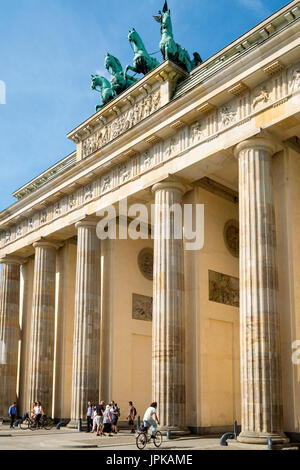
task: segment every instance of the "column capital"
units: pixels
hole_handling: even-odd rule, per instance
[[[166,179],[153,185],[151,189],[153,193],[160,190],[167,189],[173,189],[173,190],[181,193],[182,195],[186,193],[189,189],[188,185],[182,182],[179,178],[171,176]]]
[[[75,223],[75,227],[77,228],[85,226],[86,227],[96,227],[100,219],[96,217],[92,216],[89,216]]]
[[[269,138],[264,136],[254,137],[245,140],[236,145],[234,152],[235,157],[239,157],[240,152],[246,149],[260,149],[268,151],[272,156],[278,149],[278,147],[276,143]]]
[[[19,256],[15,255],[7,255],[1,258],[0,259],[0,264],[13,264],[20,265],[25,264],[28,260]]]
[[[62,247],[64,244],[63,242],[54,240],[41,239],[35,242],[34,242],[32,246],[35,248],[40,247],[46,247],[58,249]]]

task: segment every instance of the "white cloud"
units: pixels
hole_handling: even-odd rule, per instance
[[[265,6],[262,0],[237,0],[238,2],[239,3],[247,8],[252,10],[258,13],[264,13],[262,14],[270,13],[268,9]]]
[[[106,69],[97,69],[96,72],[97,75],[103,76],[108,79],[112,78],[111,77],[109,73]]]

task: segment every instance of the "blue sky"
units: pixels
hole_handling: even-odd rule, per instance
[[[159,51],[160,27],[151,17],[162,8],[164,0],[65,0],[0,0],[0,80],[6,83],[6,105],[0,104],[0,154],[1,162],[0,185],[0,211],[16,200],[11,193],[75,149],[74,144],[66,138],[66,134],[93,113],[100,95],[90,88],[90,77],[92,73],[104,73],[104,57],[108,51],[118,57],[124,67],[132,62],[133,54],[127,39],[128,30],[133,26],[139,32],[149,53]],[[284,0],[167,0],[171,11],[175,40],[190,51],[190,55],[196,49],[205,60],[289,2]],[[157,59],[161,60],[160,54],[156,54]]]

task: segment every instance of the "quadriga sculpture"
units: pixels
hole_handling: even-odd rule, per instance
[[[165,0],[163,10],[158,12],[158,15],[154,16],[154,19],[161,24],[161,34],[160,49],[164,60],[170,60],[189,72],[196,66],[202,62],[202,60],[198,53],[194,53],[194,60],[191,60],[188,51],[175,42],[173,35],[171,17],[171,13],[169,9],[168,10],[167,0]]]
[[[133,44],[134,55],[133,62],[133,67],[129,65],[126,66],[125,73],[129,70],[131,70],[136,73],[140,73],[144,74],[144,75],[148,73],[161,63],[156,59],[151,57],[148,53],[140,36],[133,27],[129,32],[128,38],[129,42]]]

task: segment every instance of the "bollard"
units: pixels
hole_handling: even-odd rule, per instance
[[[234,432],[233,432],[235,436],[235,440],[237,440],[237,422],[235,419],[234,424]]]
[[[78,431],[81,432],[82,430],[82,420],[80,417],[78,420]]]
[[[61,421],[57,424],[56,429],[58,430],[62,427],[66,426],[68,424],[66,422],[62,421]]]
[[[273,450],[272,444],[272,440],[271,437],[267,437],[268,446],[268,450]]]
[[[220,445],[223,446],[228,446],[227,439],[235,439],[235,435],[231,433],[227,433],[223,435],[220,441]]]
[[[170,429],[167,429],[166,437],[169,441],[171,438],[171,433]]]

